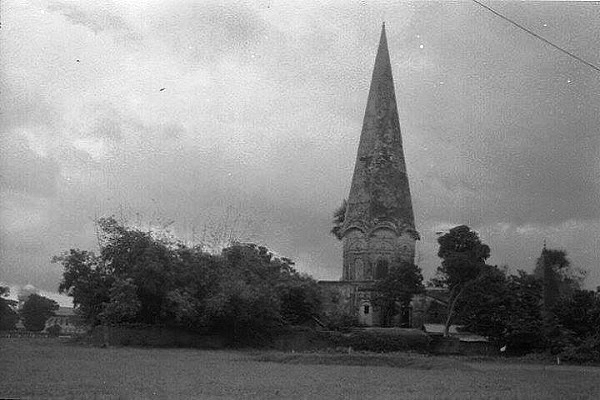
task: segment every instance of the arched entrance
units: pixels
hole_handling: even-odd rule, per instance
[[[370,301],[365,301],[361,302],[358,314],[358,320],[359,324],[368,326],[372,326],[373,322],[373,308]]]

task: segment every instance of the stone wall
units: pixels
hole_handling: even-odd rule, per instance
[[[334,314],[341,315],[351,315],[356,317],[358,324],[368,326],[377,326],[379,323],[379,313],[372,301],[372,290],[373,282],[367,281],[320,281],[319,284],[323,291],[323,309],[326,316]]]
[[[323,306],[325,315],[335,314],[354,315],[362,326],[380,326],[380,315],[372,300],[374,281],[320,281],[319,284],[323,291]],[[426,323],[443,323],[445,319],[447,306],[445,300],[448,294],[446,290],[434,288],[435,289],[427,289],[425,293],[414,296],[410,304],[409,321],[410,328],[420,329]],[[402,326],[399,314],[394,320],[394,326]]]

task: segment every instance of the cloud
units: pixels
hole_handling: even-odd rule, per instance
[[[47,9],[51,12],[58,12],[65,16],[71,23],[81,25],[91,30],[95,33],[106,30],[126,30],[128,27],[124,20],[116,14],[117,10],[108,3],[101,5],[97,3],[91,3],[85,4],[86,9],[82,8],[79,2],[54,2],[49,5]]]
[[[168,43],[174,55],[189,59],[190,63],[203,64],[219,61],[221,58],[234,56],[247,58],[257,51],[257,46],[268,37],[268,26],[250,8],[234,3],[226,3],[209,1],[200,3],[195,2],[171,3],[158,8],[156,17],[151,25],[152,35]]]
[[[540,256],[543,243],[547,243],[548,248],[565,250],[571,262],[572,267],[582,269],[589,272],[585,282],[588,288],[594,288],[600,278],[600,270],[598,262],[598,252],[597,239],[600,234],[600,219],[591,219],[586,221],[574,220],[569,220],[556,224],[527,224],[523,225],[497,224],[479,228],[479,232],[486,243],[494,243],[490,262],[500,265],[508,265],[513,271],[520,269],[531,271],[535,265],[536,260]]]
[[[18,192],[41,197],[51,197],[56,194],[60,169],[58,163],[51,158],[40,155],[31,149],[25,136],[8,132],[0,135],[1,144],[0,151],[0,190],[5,190]]]
[[[342,247],[329,233],[331,213],[348,194],[381,21],[385,17],[417,226],[423,238],[419,245],[419,264],[431,275],[438,263],[435,231],[463,223],[480,231],[497,262],[525,268],[537,254],[541,236],[556,238],[581,265],[596,265],[600,256],[586,250],[597,228],[600,166],[598,94],[589,88],[597,87],[597,76],[562,58],[467,3],[399,3],[355,4],[331,2],[319,6],[297,2],[134,2],[97,3],[93,2],[54,2],[44,9],[32,4],[8,5],[3,11],[3,72],[0,83],[3,94],[2,134],[8,138],[1,154],[1,273],[16,282],[29,281],[46,289],[55,290],[61,270],[48,262],[51,256],[71,247],[94,248],[93,217],[120,213],[142,226],[153,221],[176,221],[172,228],[185,239],[218,221],[229,206],[241,211],[248,227],[247,237],[297,261],[299,267],[319,278],[339,279]],[[558,37],[569,30],[560,25],[558,14],[582,37],[568,40],[577,50],[584,50],[599,29],[591,17],[576,15],[584,21],[573,27],[573,9],[550,4],[551,11],[521,4],[502,6],[534,25],[536,15],[554,24],[548,33]]]

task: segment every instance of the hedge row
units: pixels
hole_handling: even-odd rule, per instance
[[[148,347],[174,347],[195,348],[218,349],[224,347],[224,340],[217,336],[198,333],[157,326],[110,326],[108,327],[96,326],[85,339],[95,345],[137,346]]]
[[[410,350],[415,351],[428,351],[430,343],[429,337],[421,331],[409,329],[361,329],[346,333],[335,331],[316,331],[312,329],[303,328],[285,330],[275,337],[270,346],[280,350],[311,350],[345,348],[351,348],[356,351],[389,352]],[[106,344],[120,346],[208,348],[215,349],[226,347],[228,343],[221,337],[204,333],[198,333],[164,327],[152,326],[126,326],[95,327],[84,340],[98,346]]]
[[[355,330],[349,333],[344,333],[333,331],[319,332],[319,335],[328,342],[329,347],[338,348],[351,348],[357,351],[386,352],[403,351],[411,350],[424,352],[429,351],[430,339],[424,332],[413,329],[389,328],[381,329],[372,328],[368,329]]]

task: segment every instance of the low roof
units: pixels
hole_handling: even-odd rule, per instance
[[[431,287],[425,289],[424,295],[440,302],[446,304],[449,302],[450,298],[450,293],[448,289],[444,288],[435,288]]]
[[[56,316],[74,316],[75,314],[74,309],[71,307],[59,307],[59,308],[55,313]]]
[[[427,323],[429,324],[423,324],[423,329],[426,333],[437,334],[444,334],[445,330],[445,325],[441,324],[433,324]],[[456,325],[451,325],[449,328],[449,333],[452,334],[457,334],[459,333],[457,329],[459,327]]]
[[[470,334],[466,335],[459,335],[459,340],[462,342],[488,342],[488,339],[482,336],[474,334]]]

